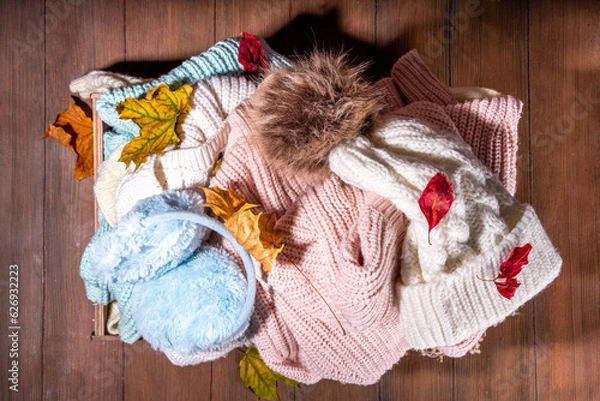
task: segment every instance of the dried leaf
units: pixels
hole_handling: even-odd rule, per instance
[[[248,204],[244,195],[237,197],[231,189],[223,190],[217,187],[199,187],[205,192],[206,202],[203,206],[209,207],[218,216],[225,220],[231,217],[235,213],[241,210],[248,209],[258,206],[258,205]]]
[[[515,278],[521,271],[523,266],[528,264],[528,256],[532,248],[531,244],[526,244],[521,247],[515,247],[509,256],[500,266],[500,271],[497,277],[493,280],[497,288],[501,295],[508,299],[512,298],[520,284]]]
[[[298,383],[279,374],[268,367],[261,358],[256,348],[252,347],[247,349],[246,353],[240,362],[240,376],[246,387],[253,391],[257,397],[269,400],[280,400],[277,391],[277,381],[281,380],[294,387],[298,388]]]
[[[283,249],[283,245],[278,248],[274,247],[272,243],[264,242],[261,238],[266,234],[261,234],[260,225],[259,221],[263,215],[262,213],[257,215],[248,209],[243,209],[238,211],[225,221],[224,224],[229,230],[240,244],[257,260],[262,263],[262,268],[267,272],[271,271],[276,258]]]
[[[224,224],[240,244],[257,260],[262,263],[263,270],[270,272],[275,263],[275,259],[283,249],[283,245],[277,247],[284,237],[284,233],[275,231],[275,225],[276,219],[274,214],[256,214],[249,210],[259,205],[250,204],[246,202],[245,196],[236,196],[231,189],[225,191],[215,187],[207,188],[201,187],[205,193],[206,203],[202,206],[207,206],[218,216],[224,220]]]
[[[167,146],[181,142],[178,135],[181,123],[191,108],[189,97],[192,91],[191,85],[184,85],[175,91],[171,91],[166,84],[161,84],[147,92],[145,99],[127,98],[116,107],[121,119],[132,119],[140,128],[140,135],[133,139],[124,147],[119,161],[129,164],[133,162],[137,169],[142,163],[146,162],[149,155],[154,154],[160,155]]]
[[[454,201],[453,190],[452,184],[449,181],[447,176],[442,173],[438,172],[435,176],[431,178],[423,191],[421,196],[418,201],[421,210],[427,219],[428,225],[428,242],[431,243],[429,235],[432,229],[438,225],[441,220],[448,212]]]
[[[244,32],[241,32],[242,38],[239,47],[238,60],[243,67],[245,72],[255,73],[268,68],[268,64],[266,60],[264,50],[259,39],[252,35]]]
[[[54,123],[45,132],[44,138],[53,138],[72,151],[78,156],[73,170],[78,181],[93,175],[94,171],[93,148],[93,122],[80,107],[69,101],[65,101],[69,105],[66,110],[58,114]]]
[[[259,221],[260,238],[263,243],[275,246],[279,245],[283,239],[286,233],[276,231],[275,226],[277,219],[275,213],[263,213],[260,218]]]

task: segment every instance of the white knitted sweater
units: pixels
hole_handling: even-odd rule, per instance
[[[175,148],[171,146],[162,154],[158,156],[153,155],[135,172],[133,165],[127,168],[124,163],[118,161],[122,147],[117,148],[105,162],[100,166],[97,180],[94,188],[99,205],[109,223],[113,224],[125,214],[141,199],[161,193],[165,190],[188,188],[199,185],[206,185],[211,171],[221,151],[227,142],[228,131],[223,129],[226,117],[245,99],[253,93],[257,84],[243,75],[216,76],[204,81],[200,81],[193,85],[191,104],[192,109],[185,119],[181,127],[183,132],[179,146]]]

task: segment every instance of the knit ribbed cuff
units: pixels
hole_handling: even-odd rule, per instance
[[[392,68],[391,74],[394,81],[408,102],[409,103],[417,101],[429,101],[441,105],[451,105],[457,102],[455,98],[447,86],[437,79],[430,69],[421,59],[416,50],[411,50],[399,59]]]
[[[523,103],[510,95],[497,98],[476,100],[467,103],[444,107],[446,112],[456,125],[457,130],[463,138],[472,148],[474,153],[482,163],[489,167],[501,180],[506,189],[511,195],[515,195],[517,182],[516,159],[518,147],[518,125],[521,115]]]
[[[404,103],[399,92],[394,83],[394,80],[390,77],[379,79],[375,84],[383,93],[385,100],[386,107],[382,112],[386,113],[404,106]]]
[[[528,205],[522,217],[515,227],[499,245],[469,261],[442,279],[434,282],[407,286],[399,284],[397,288],[400,306],[400,326],[406,341],[413,349],[424,349],[456,344],[475,334],[499,323],[542,290],[558,276],[562,262],[561,258],[551,243],[533,209]],[[492,281],[499,273],[499,267],[515,247],[522,246],[528,243],[532,245],[528,265],[524,266],[517,279],[521,284],[511,300],[502,297]]]

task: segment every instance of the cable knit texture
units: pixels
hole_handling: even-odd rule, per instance
[[[498,133],[515,131],[522,105],[511,97],[455,104],[447,97],[442,85],[427,77],[418,88],[412,80],[419,75],[414,69],[421,68],[415,52],[411,52],[396,64],[392,75],[407,98],[414,102],[382,118],[379,128],[369,138],[361,137],[348,141],[330,152],[330,168],[347,183],[378,194],[392,201],[410,220],[402,250],[401,278],[397,287],[400,311],[400,324],[407,343],[414,348],[423,349],[456,344],[493,325],[497,324],[550,283],[559,274],[561,261],[531,208],[522,206],[505,190],[497,175],[483,165],[460,135],[471,142],[491,167],[496,169],[510,188],[513,184],[511,171],[502,171],[502,164],[495,161],[504,159],[512,162],[512,151],[492,146]],[[454,187],[455,202],[437,227],[431,231],[431,246],[428,242],[428,225],[418,205],[418,200],[427,183],[438,172],[446,173]],[[498,273],[499,266],[508,256],[513,248],[527,243],[533,246],[528,263],[519,277],[521,285],[511,300],[502,298],[492,282],[480,279],[493,279]],[[493,140],[479,147],[481,138]],[[431,94],[423,93],[429,84],[431,88]]]
[[[150,88],[166,82],[173,90],[185,83],[195,85],[191,112],[182,126],[184,133],[180,146],[150,160],[135,173],[117,166],[105,165],[95,191],[107,193],[101,209],[114,223],[127,214],[136,201],[167,189],[205,185],[218,153],[224,149],[223,166],[209,184],[231,189],[279,218],[275,229],[285,232],[285,246],[272,271],[266,275],[256,260],[254,267],[258,280],[257,297],[249,334],[214,349],[209,347],[198,353],[180,345],[161,347],[169,359],[179,366],[221,358],[234,347],[254,344],[269,367],[285,376],[306,384],[327,378],[345,383],[374,384],[409,349],[436,349],[451,357],[460,357],[477,345],[484,330],[504,319],[551,282],[559,272],[561,261],[531,208],[520,204],[511,196],[516,189],[517,126],[523,104],[509,95],[472,101],[471,92],[459,93],[464,103],[458,103],[454,93],[436,78],[413,50],[395,64],[391,76],[376,83],[388,103],[372,135],[349,140],[334,148],[328,159],[334,173],[311,182],[274,169],[259,153],[245,106],[232,111],[253,93],[256,85],[242,74],[237,58],[239,38],[223,41],[157,80],[105,93],[98,102],[97,110],[115,135],[110,146],[140,133],[136,124],[119,119],[114,107],[126,97],[141,97]],[[450,177],[457,198],[449,213],[431,233],[431,245],[427,244],[427,224],[417,201],[431,176],[440,171]],[[517,278],[522,284],[511,301],[502,298],[491,281],[498,273],[498,268],[514,247],[532,244],[529,262]],[[89,299],[105,304],[114,299],[129,306],[135,290],[131,284],[116,286],[92,273],[87,247],[80,266]],[[119,325],[122,339],[129,343],[138,338],[130,307],[125,307]],[[262,42],[271,67],[291,65]],[[95,238],[111,229],[105,221]],[[149,336],[160,329],[150,327]]]
[[[463,88],[451,89],[438,80],[427,66],[420,58],[416,50],[412,50],[400,58],[393,67],[391,77],[382,79],[380,85],[386,93],[389,104],[398,104],[398,99],[405,98],[407,104],[422,102],[423,112],[412,109],[413,117],[418,118],[422,117],[443,129],[457,132],[472,148],[474,154],[501,179],[508,192],[513,196],[516,191],[516,161],[518,146],[518,125],[523,105],[520,101],[511,96],[502,96],[498,92],[483,88]],[[446,114],[442,119],[436,118],[437,113],[426,111],[433,104],[443,106]],[[465,102],[461,104],[457,103],[455,93]],[[448,125],[448,116],[453,124]],[[486,98],[472,99],[477,96]]]
[[[260,282],[253,326],[253,340],[267,365],[285,376],[304,383],[312,383],[325,378],[347,383],[368,384],[376,382],[407,350],[397,324],[397,309],[394,298],[394,281],[397,274],[397,250],[402,240],[405,220],[389,201],[345,184],[335,176],[310,184],[298,181],[293,177],[280,175],[260,155],[251,139],[252,131],[243,110],[230,116],[231,134],[221,168],[211,183],[246,196],[249,202],[260,204],[265,212],[274,212],[280,217],[275,228],[286,233],[284,249],[272,271]]]

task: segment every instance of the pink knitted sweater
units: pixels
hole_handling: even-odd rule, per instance
[[[259,279],[258,296],[250,334],[263,359],[269,367],[285,376],[303,383],[313,383],[321,379],[331,379],[346,383],[369,384],[376,382],[408,349],[400,330],[394,287],[398,274],[398,254],[407,223],[406,219],[388,200],[345,184],[335,175],[321,182],[306,183],[273,170],[261,156],[253,143],[251,123],[242,107],[229,117],[230,135],[221,168],[210,183],[245,195],[250,203],[261,204],[264,212],[275,212],[278,218],[277,229],[286,233],[284,249],[271,272],[266,275],[256,266]],[[379,82],[391,104],[390,111],[416,101],[424,101],[443,105],[446,114],[466,141],[474,146],[474,153],[499,175],[511,193],[515,191],[516,175],[515,161],[518,117],[522,106],[516,99],[509,97],[458,104],[448,89],[434,77],[413,51],[399,60],[390,77]],[[472,338],[454,347],[444,347],[440,350],[450,356],[461,356],[477,342],[482,333],[474,333]],[[421,105],[410,109],[418,116]],[[439,123],[448,124],[446,116]]]
[[[252,144],[250,124],[244,112],[238,111],[228,119],[231,131],[222,166],[210,185],[233,189],[236,194],[245,194],[249,202],[260,204],[265,212],[275,212],[279,218],[276,228],[286,233],[285,247],[272,271],[261,276],[253,325],[253,340],[267,365],[285,376],[304,383],[311,383],[326,378],[348,383],[368,384],[376,382],[407,350],[399,332],[397,307],[394,303],[394,286],[397,275],[397,250],[403,237],[405,222],[402,214],[387,200],[345,184],[336,175],[317,183],[304,183],[271,169]]]

